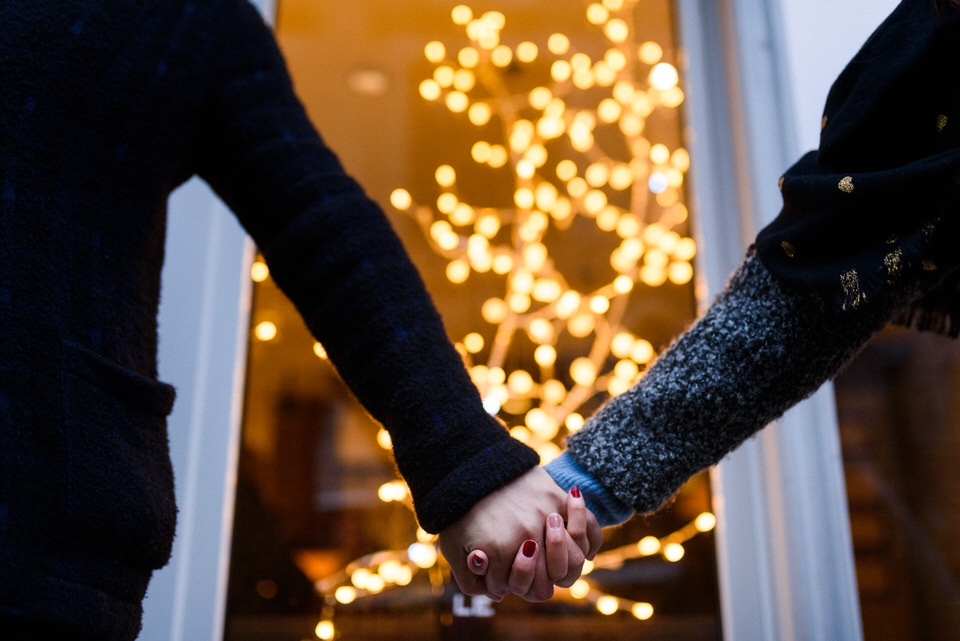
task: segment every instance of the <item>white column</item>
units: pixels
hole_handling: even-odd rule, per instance
[[[692,180],[700,243],[701,298],[707,302],[724,284],[760,228],[778,213],[781,202],[777,186],[780,175],[807,149],[816,147],[822,106],[832,79],[895,3],[856,0],[840,3],[830,0],[679,0],[681,38],[689,63],[686,76],[693,165]],[[840,448],[832,390],[829,384],[725,459],[713,474],[718,525],[718,556],[724,636],[725,640],[860,640],[862,635]]]

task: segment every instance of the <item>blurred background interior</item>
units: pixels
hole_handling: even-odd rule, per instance
[[[599,3],[516,0],[459,5],[439,0],[323,2],[316,0],[281,0],[277,6],[276,33],[307,111],[348,170],[385,209],[418,267],[491,412],[548,460],[603,399],[637,381],[650,361],[696,316],[696,209],[689,203],[682,59],[672,0],[605,0]],[[719,639],[721,630],[709,478],[700,474],[662,511],[606,531],[603,552],[581,582],[542,605],[509,598],[499,605],[455,597],[455,586],[426,533],[419,530],[391,461],[388,438],[357,405],[260,262],[250,273],[255,280],[225,629],[227,641],[326,639]],[[836,386],[865,637],[869,640],[959,638],[960,514],[960,347],[943,339],[890,329],[845,371]]]

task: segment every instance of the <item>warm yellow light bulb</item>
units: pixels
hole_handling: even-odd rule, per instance
[[[535,203],[535,198],[532,190],[524,187],[516,190],[514,194],[514,202],[521,210],[531,209]]]
[[[634,361],[626,359],[622,359],[617,362],[614,371],[616,376],[629,383],[633,382],[639,374],[639,370],[638,366]]]
[[[581,301],[580,295],[574,291],[567,291],[561,296],[556,305],[556,315],[562,319],[567,319],[574,315],[579,308]]]
[[[468,352],[475,354],[479,352],[483,349],[485,342],[483,336],[475,332],[467,334],[464,338],[464,344]]]
[[[457,91],[450,91],[445,98],[445,104],[450,111],[454,113],[461,113],[467,110],[469,103],[469,99],[463,92]]]
[[[518,314],[522,314],[528,311],[531,305],[531,297],[527,294],[518,292],[510,295],[507,302],[510,310]]]
[[[625,54],[618,49],[612,48],[605,53],[604,58],[605,63],[612,69],[616,71],[619,71],[625,68],[627,63],[627,58]]]
[[[474,47],[465,47],[458,52],[458,61],[463,68],[472,68],[476,67],[479,61],[479,53]]]
[[[509,47],[505,45],[496,46],[491,53],[491,62],[498,67],[507,67],[513,61],[513,50]]]
[[[506,275],[512,270],[514,263],[513,258],[509,253],[503,252],[494,254],[491,267],[494,273],[501,275]]]
[[[541,319],[535,319],[531,322],[529,327],[531,335],[536,342],[543,344],[552,340],[554,336],[553,324],[547,319],[539,318]]]
[[[580,357],[571,362],[570,372],[572,380],[579,385],[586,386],[592,386],[596,378],[596,370],[594,365],[590,359],[585,357]]]
[[[650,603],[640,602],[633,605],[631,609],[633,616],[639,620],[648,620],[654,615],[654,607]]]
[[[604,208],[596,214],[596,223],[599,229],[603,231],[608,232],[615,230],[621,214],[619,209],[614,206],[609,206]],[[622,269],[616,268],[620,271],[626,271],[633,267],[630,263],[626,268]],[[613,254],[610,258],[613,259]]]
[[[575,198],[583,198],[589,190],[589,186],[585,180],[579,176],[570,180],[567,184],[567,190],[570,195]]]
[[[454,74],[453,68],[447,65],[436,67],[433,74],[433,78],[441,88],[448,88],[453,84]]]
[[[435,179],[438,185],[445,187],[451,187],[456,181],[456,172],[452,166],[446,164],[438,166],[435,172]]]
[[[580,429],[583,425],[585,421],[583,416],[577,413],[570,413],[565,420],[565,426],[570,432],[574,432]]]
[[[437,63],[442,62],[446,54],[444,45],[438,41],[432,41],[425,45],[424,52],[425,56],[430,62]]]
[[[629,213],[620,216],[617,222],[616,230],[619,237],[625,239],[630,239],[637,236],[640,232],[642,225],[640,218],[633,214]]]
[[[640,46],[638,54],[641,61],[645,64],[652,65],[660,61],[663,54],[663,49],[658,43],[651,41],[647,41]]]
[[[606,98],[599,103],[597,110],[598,116],[603,123],[612,123],[617,121],[621,117],[622,109],[621,104],[612,98]]]
[[[629,357],[631,349],[634,343],[634,337],[629,332],[623,331],[614,335],[613,339],[611,340],[610,347],[611,353],[618,358],[621,359]]]
[[[474,209],[465,203],[458,202],[451,212],[449,214],[450,222],[455,225],[462,226],[468,225],[474,221],[475,215]]]
[[[468,118],[473,125],[482,126],[486,124],[490,121],[492,114],[492,109],[487,103],[477,102],[471,105],[468,110]]]
[[[266,281],[269,276],[269,270],[267,266],[263,261],[257,260],[252,263],[250,270],[251,279],[255,282],[260,283]]]
[[[571,180],[578,174],[578,169],[575,162],[569,159],[564,159],[557,164],[556,171],[557,177],[566,182]]]
[[[557,60],[552,63],[551,68],[551,77],[557,82],[565,82],[570,78],[572,71],[570,64],[565,60]]]
[[[561,33],[555,33],[548,37],[548,48],[550,52],[556,55],[563,55],[569,50],[570,44],[569,38],[565,35]]]
[[[629,357],[635,362],[639,364],[646,364],[653,358],[655,353],[652,345],[647,339],[637,339],[631,347]]]
[[[527,159],[521,159],[516,165],[515,170],[518,177],[525,180],[529,180],[534,176],[536,169],[534,163]]]
[[[585,579],[578,579],[569,589],[571,596],[577,599],[584,599],[590,592],[590,585]]]
[[[491,145],[485,141],[478,141],[471,146],[471,156],[475,162],[483,164],[488,162],[491,152]]]
[[[578,314],[567,321],[567,330],[574,338],[585,338],[591,334],[596,327],[596,323],[593,318],[593,314]]]
[[[558,193],[555,186],[547,182],[542,182],[536,187],[535,194],[537,206],[545,211],[549,211],[553,210],[557,203]]]
[[[707,532],[712,530],[716,527],[717,521],[716,517],[712,513],[704,512],[697,517],[695,521],[695,526],[699,532]]]
[[[454,23],[460,25],[465,25],[471,21],[473,17],[473,13],[469,6],[463,5],[456,5],[451,12],[451,16]]]
[[[328,620],[323,620],[318,623],[315,629],[315,636],[322,641],[328,641],[333,639],[335,635],[335,628],[333,622]]]
[[[665,62],[659,62],[651,70],[648,79],[651,87],[663,91],[670,89],[676,86],[679,80],[679,75],[675,67],[669,63]]]
[[[623,19],[615,18],[608,21],[604,28],[605,35],[613,42],[624,42],[627,38],[629,34],[629,28],[627,24]]]
[[[645,536],[638,542],[637,547],[639,553],[644,556],[650,556],[659,552],[661,548],[661,544],[658,538],[653,536]]]
[[[356,598],[357,594],[356,589],[351,586],[339,586],[335,592],[335,599],[342,604],[351,604]]]
[[[390,200],[392,206],[401,211],[409,209],[412,204],[412,198],[410,194],[406,189],[399,188],[391,191]]]
[[[469,92],[475,86],[476,78],[474,72],[468,69],[460,69],[455,72],[453,79],[453,87],[462,92]]]
[[[489,239],[495,237],[500,228],[500,220],[495,214],[486,214],[477,219],[475,226],[475,231],[479,234]]]
[[[605,314],[610,309],[610,300],[605,296],[597,295],[590,298],[589,307],[592,312],[599,315]]]
[[[673,249],[673,255],[678,260],[690,261],[696,255],[696,244],[694,240],[690,238],[680,238],[677,242]]]
[[[611,187],[617,190],[623,190],[629,188],[633,182],[633,173],[629,166],[620,164],[614,167],[610,172],[609,183]]]
[[[490,155],[488,161],[487,161],[490,166],[496,168],[503,167],[507,162],[509,158],[508,152],[504,146],[496,144],[490,146]]]
[[[602,614],[607,615],[611,615],[617,612],[619,608],[619,600],[615,597],[609,595],[605,595],[598,598],[596,604],[597,610]]]
[[[562,294],[563,290],[562,285],[553,279],[543,278],[536,281],[533,288],[532,295],[535,300],[545,303],[551,303],[559,298]]]
[[[524,370],[513,370],[507,379],[507,385],[512,392],[519,395],[527,395],[533,388],[533,380],[530,374]]]
[[[665,559],[671,562],[676,562],[682,559],[685,553],[685,551],[682,545],[678,543],[668,543],[663,549],[663,555]]]
[[[536,362],[542,367],[550,367],[555,363],[557,356],[555,348],[549,345],[541,345],[535,349],[534,355]]]
[[[426,79],[421,82],[419,86],[419,94],[425,99],[431,101],[438,99],[441,94],[441,86],[433,79]]]
[[[490,298],[485,301],[481,308],[481,314],[485,321],[491,324],[496,325],[500,324],[507,317],[509,310],[505,302],[499,298]]]
[[[410,545],[407,551],[409,560],[419,567],[423,569],[432,567],[437,562],[437,552],[435,546],[418,542]]]
[[[692,279],[693,273],[693,269],[689,262],[682,261],[677,261],[670,263],[667,269],[667,276],[671,283],[678,285],[683,285],[687,283]]]
[[[519,44],[516,49],[516,55],[518,60],[525,63],[533,62],[537,57],[539,52],[536,44],[529,41],[524,41]]]
[[[313,349],[314,354],[319,358],[324,359],[328,358],[328,354],[323,346],[320,342],[314,342]]]
[[[591,24],[598,25],[602,24],[609,19],[609,12],[606,7],[598,3],[593,3],[587,7],[587,19]]]
[[[392,440],[388,431],[381,427],[377,433],[376,439],[379,446],[383,449],[388,450],[392,450]]]
[[[255,326],[254,331],[254,335],[258,341],[267,342],[273,340],[277,337],[278,331],[276,324],[270,321],[262,321]]]
[[[567,394],[567,390],[565,386],[561,381],[554,379],[550,379],[542,384],[541,388],[542,392],[542,398],[547,404],[558,405],[562,404]]]

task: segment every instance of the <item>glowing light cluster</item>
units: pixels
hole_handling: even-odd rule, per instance
[[[420,96],[466,118],[484,132],[469,150],[477,168],[440,164],[433,173],[438,195],[431,204],[419,204],[407,189],[397,188],[391,196],[391,205],[418,220],[435,252],[447,259],[446,278],[453,284],[466,284],[475,273],[504,276],[505,292],[482,303],[481,316],[493,329],[471,331],[458,345],[489,410],[522,417],[510,433],[533,446],[546,461],[560,452],[555,441],[582,424],[579,407],[600,393],[620,394],[636,382],[656,354],[649,342],[620,328],[628,298],[640,287],[687,284],[693,276],[694,241],[673,229],[688,219],[681,192],[690,163],[688,151],[648,137],[647,119],[659,110],[675,109],[684,101],[678,71],[657,42],[635,42],[631,18],[636,0],[607,0],[587,6],[586,20],[601,29],[608,44],[601,56],[579,51],[567,35],[555,33],[544,42],[507,43],[504,14],[494,11],[477,15],[468,5],[455,6],[450,17],[465,30],[467,43],[458,47],[434,41],[427,44],[423,53],[435,66],[433,74],[420,84]],[[546,240],[550,229],[566,230],[578,216],[592,221],[600,231],[614,234],[619,243],[607,258],[614,274],[609,281],[588,292],[575,289],[555,264]],[[491,208],[462,201],[457,187],[462,176],[491,169],[511,171],[513,187],[512,206]],[[538,60],[550,70],[545,82],[526,90],[508,89],[499,70],[507,65],[528,65]],[[524,334],[533,342],[535,371],[505,370],[516,334]],[[557,353],[563,335],[592,341],[592,347],[580,356]],[[487,124],[496,115],[503,139],[490,139]],[[609,152],[600,141],[619,141]],[[500,172],[496,180],[511,180]]]
[[[633,28],[636,0],[604,0],[587,5],[585,19],[603,35],[603,48],[586,52],[560,32],[540,42],[509,39],[506,15],[495,10],[479,14],[467,5],[454,6],[450,19],[465,32],[465,43],[427,42],[422,53],[434,69],[418,86],[420,97],[465,120],[478,132],[464,168],[443,162],[433,172],[434,193],[415,196],[401,187],[390,194],[390,204],[419,223],[433,251],[446,260],[445,277],[457,286],[483,273],[502,278],[503,290],[482,303],[479,316],[487,324],[471,330],[456,343],[489,413],[502,416],[514,437],[536,448],[544,463],[560,453],[560,440],[583,426],[588,404],[602,394],[620,394],[636,383],[657,355],[652,342],[624,326],[628,300],[645,289],[690,283],[697,247],[685,233],[688,214],[683,195],[691,158],[685,148],[657,138],[651,119],[684,103],[680,72],[659,43],[639,40]],[[380,552],[358,559],[317,587],[331,609],[315,629],[319,639],[335,638],[332,609],[410,581],[422,571],[437,588],[445,580],[434,539],[422,530],[406,550]],[[653,605],[606,594],[594,588],[587,576],[593,568],[618,568],[627,560],[658,555],[669,563],[683,560],[685,541],[716,526],[715,516],[707,513],[665,537],[647,536],[638,542],[599,554],[584,570],[584,577],[561,594],[592,602],[604,616],[623,611],[643,621],[655,615]],[[576,220],[613,239],[610,255],[590,257],[612,268],[608,281],[577,289],[557,264],[550,245],[557,234],[570,230]],[[478,177],[511,185],[511,201],[496,204],[468,202],[459,186]],[[505,68],[525,68],[544,77],[523,90],[507,84]],[[400,480],[380,486],[380,500],[410,505],[409,491]],[[389,435],[382,429],[376,439],[386,450],[391,447]],[[265,265],[250,273],[255,280],[268,277]],[[516,359],[518,349],[531,349],[531,353]],[[571,338],[581,351],[570,353]]]

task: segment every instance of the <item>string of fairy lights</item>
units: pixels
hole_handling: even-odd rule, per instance
[[[637,39],[632,18],[637,0],[604,0],[587,5],[586,20],[602,32],[604,51],[591,55],[559,32],[542,42],[503,43],[506,16],[496,10],[477,15],[466,4],[452,8],[451,21],[464,29],[469,43],[457,50],[433,40],[423,50],[434,72],[418,86],[421,97],[467,119],[479,134],[470,149],[471,166],[458,169],[449,163],[438,166],[433,177],[438,193],[430,203],[418,202],[406,188],[393,190],[390,204],[419,223],[432,250],[446,260],[445,276],[454,286],[466,283],[476,274],[503,278],[503,294],[485,299],[479,313],[487,326],[468,333],[456,342],[489,413],[503,417],[513,436],[536,449],[545,463],[561,452],[557,442],[584,425],[584,406],[601,394],[615,395],[630,389],[657,354],[651,342],[623,325],[629,297],[637,288],[689,283],[693,275],[694,240],[680,233],[688,216],[681,189],[691,161],[685,148],[654,141],[647,120],[659,110],[676,110],[685,100],[676,66],[665,60],[661,44]],[[395,587],[408,585],[422,572],[437,589],[449,578],[440,563],[435,537],[418,528],[417,539],[407,549],[380,551],[357,559],[316,586],[328,603],[315,633],[319,639],[335,638],[334,609]],[[671,563],[682,560],[687,539],[715,528],[715,517],[707,511],[675,532],[603,552],[585,566],[582,578],[558,597],[592,603],[602,615],[626,612],[643,621],[654,616],[653,605],[603,593],[589,577],[594,568],[614,569],[631,559],[658,555]],[[548,232],[570,230],[578,216],[617,240],[609,256],[610,278],[584,292],[573,287],[551,253]],[[470,203],[458,187],[475,173],[492,169],[513,182],[512,203]],[[542,82],[518,92],[504,80],[507,68],[549,69]],[[381,501],[411,503],[405,483],[397,479],[379,487]],[[267,321],[253,328],[256,338],[269,341],[277,332]],[[557,349],[565,338],[577,339],[581,352],[570,359],[569,349]],[[267,279],[267,267],[258,261],[252,274],[255,281]],[[510,356],[532,344],[532,360]],[[382,428],[376,440],[389,450],[389,436]],[[532,363],[527,368],[508,366],[516,363]],[[317,356],[326,356],[318,343]]]

